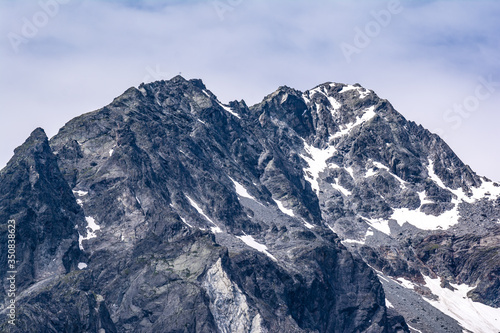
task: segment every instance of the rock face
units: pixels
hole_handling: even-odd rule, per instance
[[[3,247],[0,253],[0,276],[4,283],[7,271],[17,271],[16,285],[19,290],[25,289],[36,282],[66,274],[77,268],[79,258],[85,255],[79,251],[77,242],[78,236],[74,226],[84,223],[82,210],[76,203],[70,188],[60,172],[56,159],[51,150],[46,136],[43,130],[39,128],[34,131],[24,144],[17,148],[14,156],[7,165],[0,173],[0,217],[2,222],[0,232],[0,239]],[[16,241],[15,252],[17,261],[12,268],[7,265],[7,241],[8,237],[7,220],[14,220],[16,226],[15,231]],[[6,295],[4,288],[0,288],[0,296],[2,300]]]
[[[284,86],[251,108],[242,101],[224,105],[199,81],[176,77],[169,81],[160,81],[131,88],[106,107],[70,120],[49,143],[41,129],[36,130],[1,173],[0,238],[6,242],[8,219],[18,220],[18,289],[16,326],[5,324],[6,310],[0,312],[1,330],[19,332],[410,332],[403,315],[413,328],[428,332],[454,332],[470,327],[420,299],[422,293],[434,300],[425,279],[441,277],[443,287],[464,284],[474,287],[467,296],[494,309],[499,306],[498,276],[498,219],[500,215],[499,186],[473,173],[439,137],[408,121],[374,93],[359,86],[326,83],[303,93]],[[398,291],[398,280],[412,282],[415,290]],[[427,322],[421,314],[431,310],[439,320]],[[408,298],[423,309],[415,312]],[[7,262],[3,248],[0,266]],[[5,285],[0,294],[5,304]]]

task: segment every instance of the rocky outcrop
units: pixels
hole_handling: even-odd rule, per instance
[[[0,290],[0,298],[4,307],[8,287],[6,283],[6,276],[8,271],[16,271],[15,278],[16,292],[17,296],[36,282],[57,276],[67,274],[76,269],[78,262],[85,256],[78,250],[78,233],[74,227],[84,223],[83,211],[76,203],[70,188],[60,172],[57,161],[50,148],[47,137],[42,129],[38,128],[30,136],[25,143],[16,149],[14,155],[0,174],[0,241],[2,248],[0,252],[0,276],[2,283]],[[15,234],[15,264],[7,261],[9,234]],[[8,220],[15,220],[15,232],[11,233],[8,229]]]

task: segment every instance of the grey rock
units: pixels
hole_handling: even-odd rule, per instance
[[[478,284],[469,297],[494,307],[499,306],[497,221],[500,217],[498,198],[487,197],[472,203],[456,203],[456,190],[468,193],[485,181],[464,164],[439,137],[406,119],[385,100],[363,87],[326,83],[303,93],[283,86],[252,107],[238,100],[223,106],[200,80],[186,80],[179,76],[167,81],[154,82],[129,89],[107,106],[69,121],[49,143],[39,129],[20,147],[7,167],[0,172],[2,230],[0,237],[6,237],[5,221],[12,216],[18,217],[29,237],[19,239],[24,269],[18,297],[18,325],[0,327],[17,332],[295,332],[410,332],[406,322],[425,332],[448,332],[441,325],[455,330],[459,324],[422,300],[423,296],[432,297],[424,285],[423,275],[443,278],[444,288],[453,283]],[[439,217],[457,207],[461,218],[449,229],[425,230],[390,218],[395,210],[404,208]],[[420,291],[400,290],[390,281],[400,276],[419,284]],[[416,320],[429,310],[440,320],[426,323]],[[373,221],[387,222],[387,234],[376,229]],[[40,239],[34,236],[39,229],[49,231]],[[411,305],[419,303],[419,313],[411,314]],[[386,308],[385,297],[398,307]],[[322,160],[311,161],[315,154]],[[87,267],[76,267],[82,261]]]

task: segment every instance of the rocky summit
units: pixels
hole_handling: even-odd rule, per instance
[[[441,138],[400,115],[387,101],[357,84],[325,83],[304,92],[284,86],[249,108],[243,100],[224,104],[199,80],[187,80],[179,76],[167,81],[159,81],[130,88],[107,106],[70,120],[50,141],[41,128],[35,130],[0,173],[0,279],[0,332],[222,332],[268,333],[273,332],[500,332],[500,185],[480,176],[461,161]],[[16,220],[16,263],[15,322],[10,319],[8,248],[9,220]]]

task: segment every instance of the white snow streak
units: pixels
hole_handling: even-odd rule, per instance
[[[80,262],[79,264],[78,262],[78,269],[82,270],[83,269],[87,268],[87,264],[85,263]]]
[[[333,138],[336,138],[344,136],[350,133],[351,130],[356,127],[362,124],[376,116],[376,113],[374,112],[375,106],[370,106],[372,107],[367,108],[361,117],[359,117],[352,123],[346,124],[343,129],[333,135]]]
[[[444,189],[448,189],[447,188],[439,177],[434,171],[434,163],[430,158],[428,161],[428,166],[427,168],[429,177],[440,187]]]
[[[352,179],[356,179],[354,177],[354,171],[352,167],[348,167],[344,168],[350,175]]]
[[[406,182],[398,176],[396,174],[392,173],[390,169],[386,166],[379,162],[373,161],[375,162],[372,162],[374,166],[378,168],[379,169],[383,169],[390,173],[396,180],[398,180],[403,188],[406,187]]]
[[[319,93],[326,97],[333,109],[334,110],[330,110],[331,114],[334,115],[338,109],[340,109],[342,105],[336,99],[331,96],[328,95],[324,86],[323,86],[311,90],[309,95],[313,95],[311,93]],[[318,107],[315,109],[318,110]]]
[[[305,227],[309,229],[313,229],[315,227],[309,223],[303,218],[301,218],[303,222]]]
[[[242,185],[230,177],[229,177],[230,179],[233,183],[235,187],[236,191],[236,192],[239,196],[251,199],[255,201],[258,201],[251,195],[250,195],[243,185]]]
[[[345,188],[341,186],[338,182],[338,177],[335,184],[331,184],[334,189],[340,192],[345,196],[351,196],[352,194],[352,192]]]
[[[213,233],[221,233],[222,231],[217,225],[217,224],[212,221],[203,211],[195,201],[193,200],[188,196],[186,196],[186,197],[190,203],[197,211],[200,215],[201,215],[207,220],[215,226],[211,228],[211,229]]]
[[[179,216],[183,223],[185,224],[191,228],[193,228],[193,226],[188,223],[182,216]]]
[[[88,194],[88,191],[84,191],[79,190],[75,191],[72,192],[80,197],[84,196]]]
[[[244,242],[244,243],[253,248],[265,254],[275,261],[277,261],[277,259],[271,254],[267,251],[267,246],[266,246],[255,241],[253,237],[249,235],[245,235],[243,236],[235,236],[238,238]]]
[[[409,328],[414,331],[418,333],[423,333],[423,332],[409,325],[408,326]]]
[[[295,217],[293,210],[285,208],[283,204],[280,200],[277,200],[273,198],[273,199],[278,206],[278,207],[283,213],[292,217]]]
[[[241,117],[234,111],[228,106],[225,105],[217,101],[218,104],[228,112],[234,116],[241,119]]]

